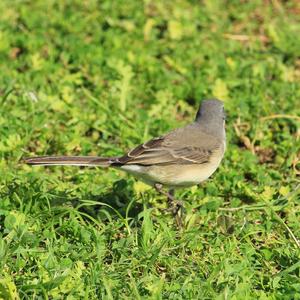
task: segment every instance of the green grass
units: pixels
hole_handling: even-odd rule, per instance
[[[153,1],[78,1],[17,1],[1,0],[0,6],[0,298],[11,299],[300,299],[300,199],[299,195],[300,149],[300,81],[299,4],[295,1]],[[164,198],[126,174],[114,170],[80,169],[72,167],[32,168],[18,162],[25,156],[62,154],[115,156],[152,137],[191,122],[202,99],[213,96],[223,99],[227,110],[227,152],[220,168],[209,180],[198,187],[178,191],[177,196],[185,202],[184,228],[178,230],[171,216],[163,212],[166,202]]]

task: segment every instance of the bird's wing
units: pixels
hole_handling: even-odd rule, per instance
[[[112,165],[118,166],[123,165],[142,165],[146,166],[153,165],[186,164],[201,164],[209,162],[211,157],[215,151],[219,148],[219,143],[215,143],[212,148],[212,146],[197,146],[177,145],[169,142],[165,135],[164,137],[155,138],[145,143],[140,145],[129,152],[123,156],[115,160]]]

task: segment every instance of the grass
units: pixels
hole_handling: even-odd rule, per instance
[[[300,87],[299,4],[295,1],[134,1],[17,1],[1,0],[0,6],[0,150],[0,298],[7,299],[300,299],[300,221],[299,175],[300,171]],[[209,180],[198,187],[178,191],[176,196],[185,202],[184,229],[178,230],[171,216],[164,213],[165,199],[133,178],[115,170],[79,169],[71,167],[33,168],[19,163],[22,157],[34,155],[70,154],[115,156],[152,137],[192,121],[201,99],[213,96],[223,99],[227,110],[227,152],[220,168]]]

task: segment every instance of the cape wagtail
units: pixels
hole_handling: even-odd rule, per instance
[[[110,157],[106,158],[91,156],[48,156],[34,157],[25,159],[25,163],[32,165],[66,165],[96,167],[111,167],[123,170],[133,175],[137,178],[154,187],[160,192],[164,194],[161,187],[165,186],[173,189],[179,187],[188,187],[196,185],[205,180],[213,174],[218,167],[224,155],[226,138],[225,135],[225,116],[223,102],[217,99],[203,100],[196,116],[195,121],[191,124],[181,128],[176,129],[160,137],[154,138],[147,142],[142,144],[120,157]],[[172,193],[167,193],[168,199],[172,201]]]

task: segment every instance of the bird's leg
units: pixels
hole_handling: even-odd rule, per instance
[[[183,205],[183,203],[182,202],[175,199],[174,194],[174,189],[171,189],[167,192],[166,193],[163,189],[163,185],[159,183],[156,183],[154,186],[157,192],[166,196],[168,201],[168,205],[169,207],[167,210],[171,212],[175,218],[178,225],[181,227],[182,223],[180,212]]]
[[[182,207],[183,205],[182,201],[176,200],[175,196],[174,198],[175,191],[174,189],[170,189],[166,194],[167,194],[168,203],[169,207],[169,210],[175,215],[177,215],[179,211]]]

